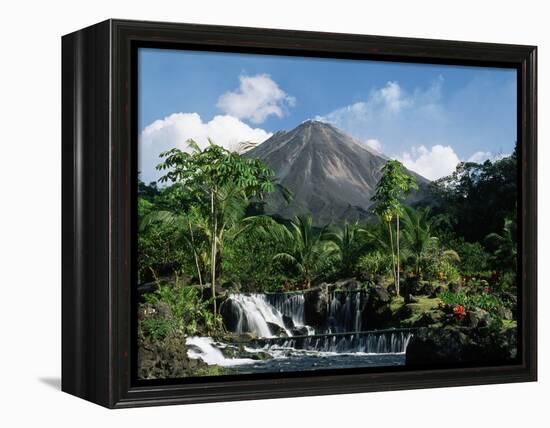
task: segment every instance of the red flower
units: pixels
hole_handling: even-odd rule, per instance
[[[454,308],[453,311],[454,315],[458,317],[461,321],[462,320],[465,318],[466,312],[464,306],[460,305],[457,304]]]

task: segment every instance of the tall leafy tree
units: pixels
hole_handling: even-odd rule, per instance
[[[189,152],[175,148],[160,154],[164,161],[158,165],[157,169],[166,172],[159,181],[181,183],[203,206],[207,203],[209,216],[208,233],[210,240],[210,275],[215,314],[217,312],[216,303],[216,265],[218,253],[223,242],[223,238],[228,229],[232,226],[227,209],[237,195],[246,200],[273,191],[275,186],[273,173],[261,160],[245,158],[234,152],[229,151],[209,140],[209,145],[201,150],[195,140],[188,140]]]
[[[392,269],[396,292],[399,296],[400,269],[399,256],[399,237],[400,233],[399,226],[399,219],[403,211],[403,207],[401,202],[411,190],[418,188],[415,178],[407,172],[403,165],[398,160],[388,160],[382,168],[382,175],[377,185],[375,193],[371,200],[376,203],[375,210],[382,220],[387,223],[393,262]],[[396,219],[396,246],[397,254],[394,253],[394,242],[392,228],[392,220],[395,215]]]

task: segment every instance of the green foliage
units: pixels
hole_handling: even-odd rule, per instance
[[[160,302],[167,305],[170,311],[169,323],[174,330],[186,335],[205,334],[209,335],[218,332],[222,329],[223,323],[219,315],[214,315],[210,309],[211,302],[205,301],[200,298],[200,293],[198,288],[178,285],[165,285],[159,284],[158,289],[153,293],[146,295],[145,301],[153,306]],[[161,333],[166,330],[160,329]]]
[[[437,238],[432,236],[431,225],[429,218],[429,207],[418,211],[409,207],[404,207],[403,214],[403,230],[404,246],[410,253],[410,257],[414,265],[414,273],[418,276],[421,272],[421,267],[425,259],[428,252],[437,245]]]
[[[326,227],[322,228],[318,233],[314,228],[311,216],[297,216],[287,226],[268,219],[266,223],[262,228],[264,235],[273,240],[284,249],[273,256],[272,261],[279,264],[283,267],[292,269],[303,284],[305,288],[309,288],[314,280],[319,278],[321,262],[324,258],[333,256],[337,250],[333,242],[328,240],[328,232]]]
[[[225,235],[238,223],[250,198],[257,196],[261,198],[263,194],[275,190],[275,183],[272,172],[261,160],[242,157],[237,153],[229,151],[209,140],[209,145],[202,150],[194,140],[188,140],[188,145],[192,152],[185,152],[175,148],[160,154],[164,161],[156,168],[166,173],[160,178],[161,183],[170,181],[185,186],[186,192],[196,201],[195,206],[210,217],[204,232],[209,237],[210,249],[210,279],[212,290],[212,294],[215,298],[219,252],[223,252]],[[216,313],[216,302],[214,298],[214,313]]]
[[[389,273],[391,268],[391,258],[388,254],[378,251],[374,251],[366,254],[360,258],[357,266],[357,270],[360,276],[367,279],[372,280],[378,275],[385,275]]]
[[[151,318],[146,318],[141,321],[141,326],[143,333],[146,337],[150,337],[155,340],[161,340],[165,338],[172,332],[177,328],[174,322],[168,319],[155,317],[149,317]]]
[[[462,237],[469,242],[483,242],[486,236],[492,233],[500,233],[506,218],[516,219],[517,189],[517,158],[515,150],[512,155],[493,162],[487,161],[482,164],[468,162],[459,164],[453,173],[436,181],[432,189],[435,201],[434,214],[444,214],[448,220],[447,226],[456,237]]]
[[[485,250],[483,246],[478,242],[473,243],[464,241],[464,239],[460,239],[458,240],[454,240],[449,243],[450,247],[457,252],[460,257],[459,267],[461,272],[468,275],[475,274],[489,270],[489,255]]]
[[[293,280],[285,269],[277,263],[273,263],[273,256],[285,250],[285,246],[271,235],[267,233],[260,233],[255,226],[249,228],[245,233],[241,233],[234,239],[228,241],[224,251],[221,266],[222,279],[224,283],[232,282],[241,285],[243,291],[281,291],[292,284]],[[252,218],[248,218],[244,223],[253,223]]]
[[[493,259],[495,266],[503,269],[516,271],[517,263],[517,247],[516,243],[517,237],[517,229],[515,220],[506,218],[503,229],[501,233],[492,233],[486,236],[487,245],[493,250]]]
[[[339,273],[344,277],[348,277],[353,275],[357,262],[365,243],[364,237],[367,236],[367,231],[361,228],[357,222],[351,225],[345,222],[342,229],[327,233],[326,238],[334,244],[336,250],[334,254],[340,264],[339,269]]]
[[[418,188],[415,178],[411,175],[407,173],[403,165],[398,160],[388,160],[384,165],[382,169],[382,176],[377,185],[375,193],[371,200],[376,203],[375,212],[381,216],[397,214],[401,215],[403,210],[401,202],[411,190]]]
[[[439,297],[446,305],[452,306],[461,305],[467,310],[472,310],[476,308],[483,309],[495,316],[499,308],[508,306],[507,304],[498,297],[492,294],[486,293],[472,294],[470,295],[461,290],[455,293],[448,291],[443,292]]]
[[[156,280],[163,274],[168,274],[181,269],[189,265],[186,248],[181,245],[181,241],[178,238],[178,230],[177,225],[157,222],[155,222],[140,230],[138,234],[138,281],[143,281]],[[139,197],[138,202],[139,215],[143,218],[152,215],[154,209],[151,203]]]
[[[454,282],[460,280],[460,273],[458,269],[454,263],[450,260],[446,259],[428,259],[424,261],[424,265],[423,272],[425,273],[424,278],[430,280],[442,280]]]
[[[399,288],[400,280],[399,278],[401,267],[400,268],[399,219],[403,212],[403,208],[401,202],[411,190],[418,188],[415,178],[411,175],[407,173],[403,165],[398,160],[388,160],[384,165],[382,169],[382,176],[377,184],[375,193],[371,199],[375,204],[374,212],[378,214],[381,219],[387,223],[389,235],[390,246],[392,261],[392,270],[396,292],[399,294]],[[394,215],[397,216],[395,237],[396,235],[396,254],[394,250],[393,235],[391,222]]]

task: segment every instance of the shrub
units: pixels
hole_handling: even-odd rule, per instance
[[[390,270],[391,266],[391,256],[383,254],[378,251],[368,253],[360,258],[357,266],[357,270],[359,274],[362,278],[369,279],[373,279],[374,276],[387,274]]]
[[[141,326],[143,333],[146,337],[150,337],[155,340],[161,340],[168,336],[170,332],[174,331],[175,326],[172,321],[164,318],[153,317],[151,318],[147,318],[141,321]]]
[[[483,293],[471,295],[468,295],[462,290],[455,293],[448,291],[443,292],[439,296],[443,303],[451,307],[462,306],[467,310],[471,310],[478,308],[485,310],[493,315],[496,315],[498,308],[507,306],[507,304],[498,297],[488,293]]]
[[[477,242],[467,242],[462,239],[451,242],[450,247],[453,249],[459,254],[460,258],[459,266],[461,271],[466,274],[472,274],[488,270],[489,266],[490,255],[485,250],[481,244]]]
[[[201,299],[197,288],[177,285],[163,285],[161,284],[155,292],[145,296],[146,302],[154,305],[159,302],[165,303],[170,309],[170,319],[172,328],[184,334],[193,335],[199,333],[209,335],[218,331],[222,328],[223,324],[220,316],[212,314],[211,302],[207,301]],[[154,329],[160,333],[164,332],[167,327],[161,326],[159,321],[156,326],[152,321],[148,328]]]
[[[432,260],[428,260],[425,266],[422,271],[424,272],[425,279],[432,280],[443,280],[451,282],[460,280],[460,276],[458,268],[449,260],[442,260],[438,261]]]

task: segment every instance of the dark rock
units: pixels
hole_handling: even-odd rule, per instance
[[[416,277],[408,277],[404,282],[403,286],[400,287],[400,294],[404,297],[405,297],[410,294],[412,295],[416,295],[420,294],[421,286],[422,281],[421,281]]]
[[[413,315],[414,311],[414,307],[409,304],[405,304],[398,309],[395,315],[397,320],[404,320],[409,318]]]
[[[288,336],[288,335],[283,327],[282,327],[277,324],[270,322],[266,322],[272,334],[279,337],[284,337]]]
[[[305,323],[316,328],[322,328],[326,325],[327,317],[328,291],[326,286],[320,286],[306,291],[304,294],[304,313]]]
[[[425,281],[422,286],[421,291],[420,291],[422,295],[431,296],[434,292],[435,288],[432,282]]]
[[[511,320],[515,317],[513,317],[513,312],[510,308],[501,306],[497,310],[497,315],[502,319],[507,320]]]
[[[307,327],[305,326],[296,326],[298,327],[294,327],[291,331],[293,336],[307,336],[309,332]]]
[[[229,331],[237,331],[237,326],[240,320],[240,312],[235,303],[232,299],[228,298],[222,302],[219,308],[219,312],[222,317],[224,324]],[[246,318],[242,321],[246,323]],[[244,327],[245,331],[247,329],[245,325]]]
[[[339,289],[343,291],[353,291],[358,289],[361,288],[361,283],[354,278],[347,278],[349,279],[344,279],[336,281],[335,286]]]
[[[439,310],[431,310],[433,311],[428,311],[422,314],[418,320],[414,324],[415,327],[427,327],[436,324],[440,323],[444,317],[444,313]]]
[[[229,281],[223,283],[223,289],[226,290],[234,292],[238,292],[240,291],[242,287],[240,283],[235,281]]]
[[[516,358],[517,352],[517,329],[511,329],[493,330],[489,328],[465,328],[453,326],[447,326],[443,328],[419,328],[409,343],[406,353],[406,366],[428,366],[447,365],[459,363],[502,363]]]
[[[155,303],[154,308],[156,315],[161,318],[169,318],[172,316],[172,312],[168,304],[164,302],[160,301]]]
[[[375,286],[370,288],[369,288],[362,311],[362,329],[377,329],[386,327],[392,319],[392,313],[390,305],[392,299],[390,294],[387,289],[381,286]]]
[[[467,325],[472,328],[482,327],[486,327],[489,323],[490,319],[490,316],[488,312],[479,308],[467,311],[465,319]]]
[[[370,307],[379,307],[383,305],[389,304],[391,301],[391,297],[388,291],[384,287],[380,286],[376,286],[369,289],[368,303]]]
[[[284,324],[287,329],[291,329],[295,327],[292,317],[288,316],[283,314],[282,317]]]

